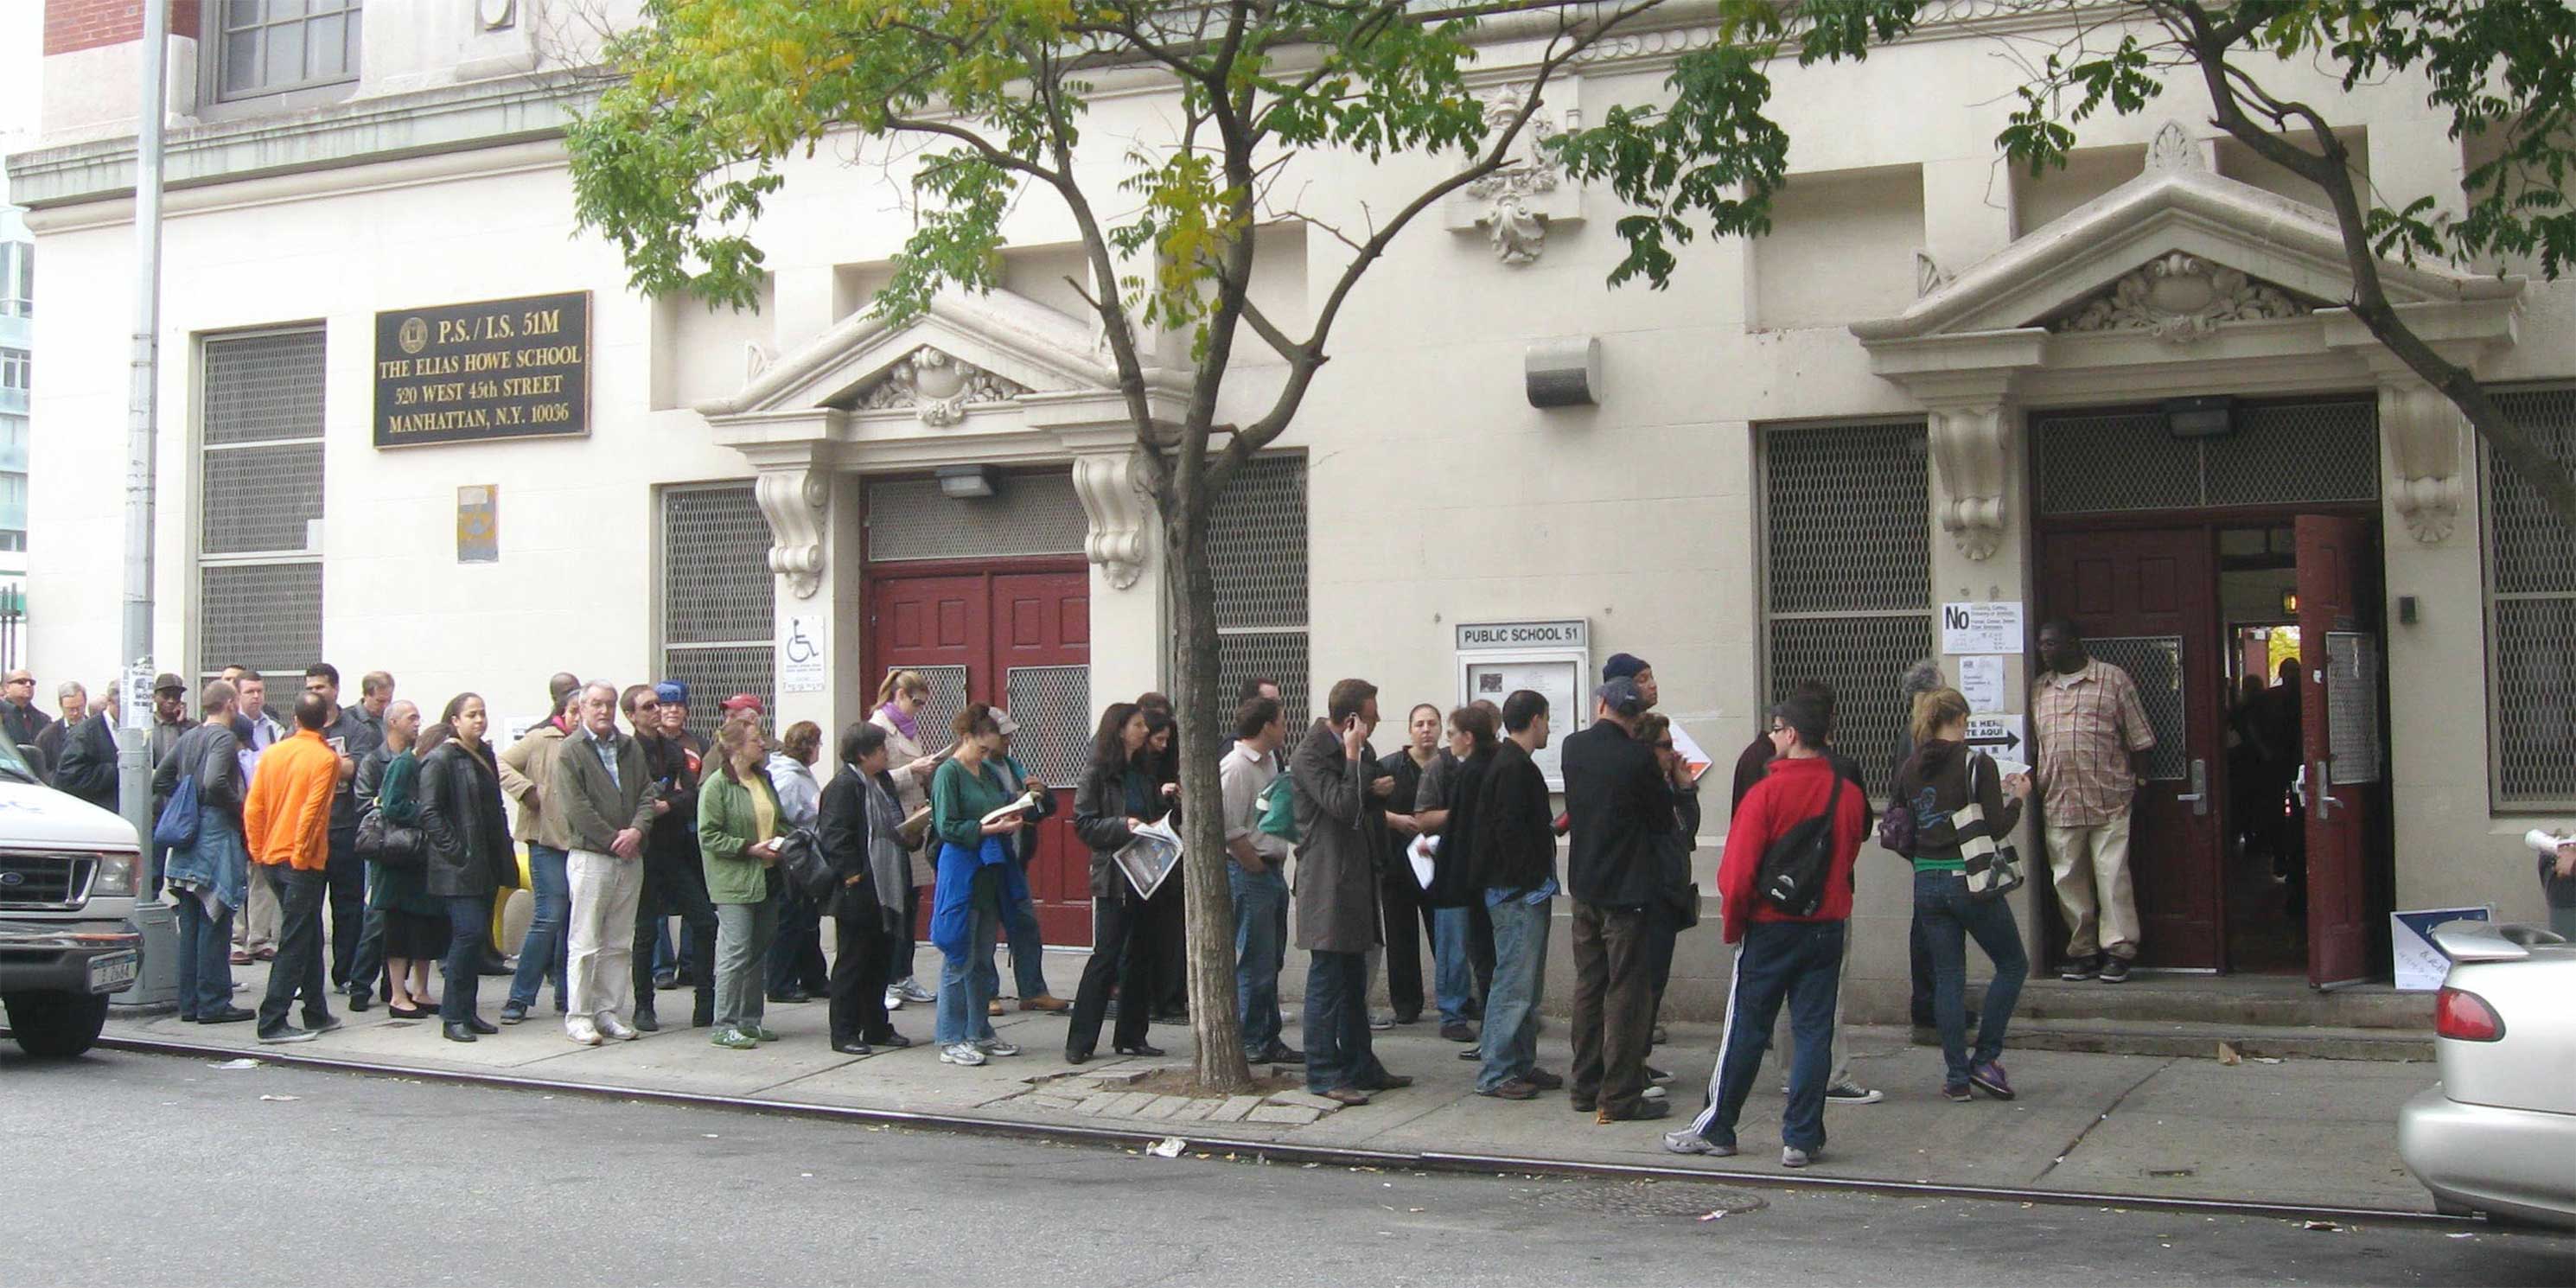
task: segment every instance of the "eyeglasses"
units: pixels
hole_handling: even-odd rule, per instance
[[[1774,735],[1793,732],[1793,728],[1784,724],[1774,724],[1768,732]]]
[[[1658,750],[1671,751],[1676,749],[1676,744],[1671,741],[1658,741],[1655,745]]]

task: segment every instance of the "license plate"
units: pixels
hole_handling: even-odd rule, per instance
[[[139,954],[132,952],[123,952],[90,959],[88,966],[89,989],[93,994],[119,991],[135,981],[139,972]]]

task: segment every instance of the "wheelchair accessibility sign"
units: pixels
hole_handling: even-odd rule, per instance
[[[779,692],[784,693],[824,692],[828,690],[828,678],[823,649],[823,624],[821,618],[798,615],[787,618],[785,632],[779,641],[776,667]]]

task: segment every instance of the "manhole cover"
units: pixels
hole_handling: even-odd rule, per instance
[[[1707,1183],[1680,1181],[1568,1181],[1543,1190],[1537,1199],[1541,1204],[1566,1210],[1652,1217],[1701,1217],[1715,1210],[1737,1215],[1766,1209],[1768,1201],[1753,1191]]]

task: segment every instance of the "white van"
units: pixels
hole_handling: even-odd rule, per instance
[[[28,1055],[57,1058],[78,1055],[92,1047],[107,1017],[110,997],[139,978],[142,940],[131,923],[143,861],[136,830],[125,818],[42,784],[15,747],[0,738],[0,994],[11,1036]]]

